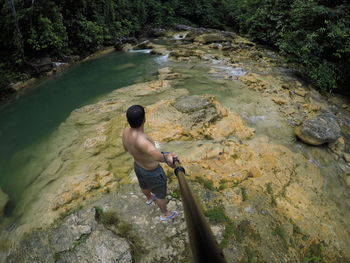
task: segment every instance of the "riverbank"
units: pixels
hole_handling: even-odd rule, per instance
[[[63,61],[52,62],[51,70],[44,72],[38,77],[33,77],[29,79],[24,81],[20,81],[9,86],[9,91],[3,94],[0,98],[0,110],[4,108],[13,100],[23,95],[27,92],[32,88],[36,86],[41,82],[49,78],[55,74],[61,73],[75,65],[79,63],[95,59],[108,54],[115,51],[115,48],[112,46],[106,46],[95,52],[85,57],[73,56],[74,58],[70,59],[70,62],[67,61],[63,62]]]
[[[170,209],[177,209],[181,215],[175,221],[165,224],[159,222],[157,208],[147,208],[137,187],[132,170],[132,159],[122,148],[120,135],[126,124],[124,112],[129,105],[138,103],[146,106],[147,118],[146,130],[158,143],[162,149],[177,152],[188,173],[188,180],[202,203],[207,217],[228,261],[245,262],[304,262],[315,258],[328,262],[346,261],[350,258],[349,241],[349,164],[344,156],[348,151],[348,105],[339,107],[326,98],[291,74],[282,59],[277,55],[241,37],[224,33],[199,33],[187,31],[169,33],[141,47],[162,55],[157,58],[167,61],[166,66],[158,71],[157,79],[116,90],[92,104],[73,111],[52,136],[37,146],[38,154],[44,149],[47,166],[31,170],[33,181],[26,190],[14,212],[19,219],[12,228],[7,227],[1,234],[6,253],[10,251],[8,259],[12,262],[22,258],[36,258],[49,263],[59,259],[63,262],[73,261],[85,254],[86,258],[98,258],[109,253],[115,258],[123,258],[123,262],[188,261],[189,253],[180,195],[175,178],[168,173],[170,182],[168,196]],[[333,111],[342,125],[342,140],[320,148],[312,147],[295,140],[293,128],[324,110]],[[102,255],[92,244],[109,252]],[[109,240],[105,246],[98,238],[102,236]],[[122,249],[118,250],[111,244],[118,241]],[[68,242],[56,245],[57,237]]]

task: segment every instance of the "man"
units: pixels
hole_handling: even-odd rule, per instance
[[[173,153],[165,153],[161,152],[155,147],[155,143],[148,135],[144,133],[144,125],[146,120],[144,108],[139,105],[130,106],[125,114],[130,125],[131,126],[124,129],[122,140],[124,149],[132,155],[134,159],[134,169],[138,179],[140,188],[147,198],[146,204],[150,205],[153,201],[157,204],[161,211],[160,220],[165,221],[171,220],[177,216],[177,212],[173,211],[171,212],[167,210],[166,191],[167,187],[166,183],[167,179],[163,169],[159,164],[159,162],[164,162],[171,167],[174,168],[173,159],[178,157]]]

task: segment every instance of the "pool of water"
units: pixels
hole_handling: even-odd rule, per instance
[[[143,53],[127,53],[115,52],[103,57],[78,64],[66,71],[43,81],[15,100],[0,112],[0,185],[2,189],[10,198],[7,211],[11,210],[21,193],[30,182],[26,178],[26,172],[20,168],[31,163],[33,157],[30,153],[32,147],[49,136],[67,117],[72,111],[84,105],[92,103],[97,98],[116,89],[138,82],[142,82],[151,78],[163,62],[156,59],[159,57]]]

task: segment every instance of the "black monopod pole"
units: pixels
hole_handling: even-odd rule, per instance
[[[178,179],[185,215],[187,226],[190,242],[193,258],[195,263],[226,263],[224,256],[216,241],[206,220],[201,210],[199,205],[193,195],[189,187],[185,178],[185,170],[180,164],[179,160],[176,158],[174,158],[174,163],[176,167],[174,172]]]

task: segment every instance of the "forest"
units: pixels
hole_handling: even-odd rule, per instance
[[[176,24],[182,24],[234,31],[247,36],[256,42],[277,50],[290,62],[296,64],[300,73],[320,90],[346,92],[350,81],[350,3],[346,0],[179,0],[15,0],[2,0],[0,4],[0,95],[9,92],[11,83],[27,79],[35,73],[30,68],[31,62],[37,58],[48,57],[58,60],[64,61],[67,56],[77,55],[82,56],[89,54],[104,46],[112,45],[120,38],[131,36],[135,37],[146,36],[151,28],[170,27]]]

